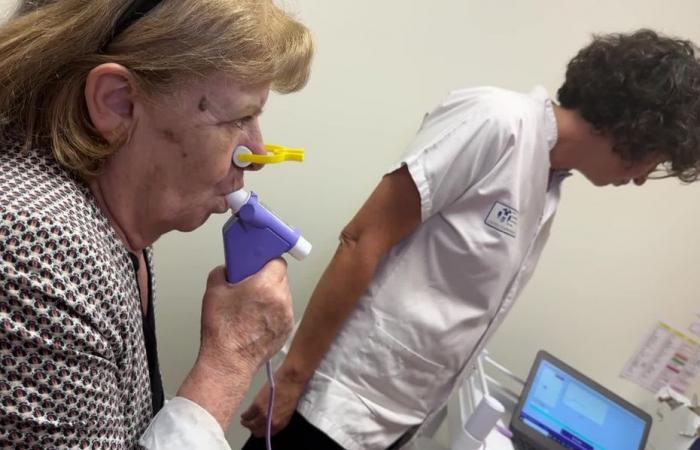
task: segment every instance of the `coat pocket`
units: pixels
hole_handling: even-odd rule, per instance
[[[375,415],[401,417],[408,423],[420,423],[434,408],[436,403],[441,403],[443,391],[451,389],[446,385],[452,374],[445,366],[430,360],[409,348],[376,324],[353,361],[347,361],[349,378],[344,380],[372,411]]]

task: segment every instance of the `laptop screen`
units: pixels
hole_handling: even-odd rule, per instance
[[[522,423],[561,445],[565,448],[577,450],[639,450],[646,438],[647,424],[643,417],[635,414],[617,402],[585,383],[569,372],[545,359],[539,359],[526,399],[522,403],[519,418]]]

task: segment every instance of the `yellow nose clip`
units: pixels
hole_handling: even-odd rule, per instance
[[[278,163],[288,161],[292,161],[303,162],[304,158],[304,149],[300,148],[291,148],[275,144],[265,144],[264,147],[269,153],[264,155],[258,154],[254,154],[247,146],[239,145],[234,151],[232,160],[238,167],[243,168],[253,164],[265,164]]]

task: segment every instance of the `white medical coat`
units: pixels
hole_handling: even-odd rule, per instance
[[[440,409],[471,367],[472,360],[500,324],[531,275],[545,243],[559,199],[559,183],[568,173],[551,171],[549,154],[558,137],[552,102],[543,88],[536,88],[528,95],[495,88],[487,87],[454,91],[428,116],[400,162],[389,173],[406,164],[420,195],[422,222],[418,229],[391,249],[381,261],[372,280],[308,384],[297,411],[348,450],[385,449],[411,428],[422,424],[428,416]]]

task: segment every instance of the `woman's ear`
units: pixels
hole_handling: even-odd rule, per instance
[[[106,63],[95,67],[88,74],[84,91],[86,103],[92,124],[102,137],[112,144],[122,138],[122,134],[129,129],[133,121],[134,80],[129,71],[123,66],[113,63]]]

